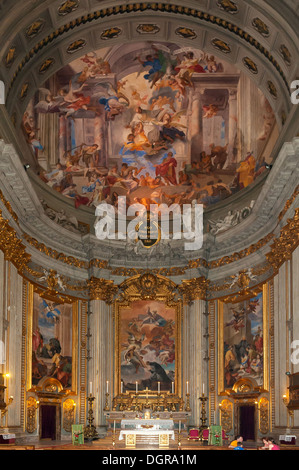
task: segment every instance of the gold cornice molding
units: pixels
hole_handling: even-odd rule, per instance
[[[209,299],[209,293],[221,292],[221,287],[226,290],[229,286],[228,282],[221,286],[217,286],[204,277],[200,277],[182,281],[178,286],[166,277],[185,273],[185,269],[174,267],[170,269],[164,268],[152,270],[148,273],[140,269],[112,268],[105,261],[102,266],[115,273],[125,276],[136,274],[118,287],[113,280],[101,279],[94,277],[75,286],[68,283],[67,288],[76,292],[80,298],[79,292],[86,292],[92,300],[101,299],[110,304],[120,291],[123,296],[130,283],[130,279],[138,278],[140,283],[139,288],[144,298],[149,298],[156,295],[153,286],[158,287],[163,282],[168,284],[170,299],[180,296],[184,302],[190,303],[194,299]],[[264,273],[271,270],[271,277],[276,274],[281,265],[290,258],[299,243],[299,208],[295,208],[293,218],[288,219],[286,224],[281,230],[279,237],[272,243],[270,252],[265,255],[267,263],[261,270],[253,267],[251,272]],[[31,255],[26,251],[26,247],[18,236],[16,231],[3,216],[0,209],[0,248],[3,252],[6,260],[10,261],[17,269],[20,275],[27,278],[26,273],[37,277],[42,273],[30,268]],[[52,249],[23,233],[25,240],[36,249],[50,257],[76,267],[88,269],[90,263],[67,256]],[[274,238],[274,234],[270,233],[261,240],[238,253],[213,261],[209,266],[218,267],[239,260],[263,247]],[[248,286],[240,285],[239,292],[226,296],[216,297],[235,301],[253,294],[260,289],[260,284],[249,289]],[[58,291],[56,282],[55,286],[39,287],[45,291],[47,295],[57,297],[61,295]],[[285,214],[294,200],[298,190],[298,186],[292,196],[286,203],[284,209],[280,214]],[[1,202],[6,203],[3,199],[0,194]],[[62,298],[70,297],[62,294]],[[149,273],[153,276],[150,280]]]
[[[16,232],[9,224],[7,219],[3,219],[2,212],[0,209],[0,247],[4,254],[6,260],[11,262],[17,269],[20,274],[22,274],[26,266],[31,260],[31,255],[26,252],[26,248],[22,241],[17,237]]]
[[[145,300],[158,300],[163,298],[168,305],[170,305],[178,301],[178,295],[177,286],[174,282],[163,276],[154,274],[150,271],[143,274],[135,276],[123,282],[119,287],[119,298],[124,304],[128,299]]]
[[[267,260],[272,266],[275,273],[276,273],[284,262],[290,259],[292,254],[299,244],[299,208],[295,208],[295,213],[293,218],[287,220],[287,224],[281,230],[279,238],[275,239],[271,246],[271,250],[266,256]]]

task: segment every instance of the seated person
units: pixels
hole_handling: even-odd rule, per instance
[[[234,440],[230,443],[229,448],[235,449],[237,447],[243,447],[243,437],[239,435],[237,435]]]

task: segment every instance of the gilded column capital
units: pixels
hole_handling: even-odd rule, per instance
[[[207,294],[209,285],[209,280],[202,276],[202,277],[190,279],[191,280],[183,280],[181,285],[177,287],[179,291],[182,296],[185,303],[189,303],[197,299],[204,300],[207,298]]]
[[[112,304],[115,296],[118,291],[118,286],[116,286],[112,280],[108,280],[101,278],[92,277],[87,281],[87,285],[89,292],[89,296],[91,300],[103,300],[108,304]]]

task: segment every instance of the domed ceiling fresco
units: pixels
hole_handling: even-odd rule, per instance
[[[230,197],[251,185],[272,161],[271,152],[278,136],[278,130],[274,114],[268,101],[250,78],[250,74],[257,74],[256,66],[247,56],[242,60],[247,73],[207,52],[173,43],[141,42],[118,45],[90,52],[68,64],[45,82],[30,102],[23,117],[22,128],[39,164],[39,176],[47,186],[73,200],[76,208],[87,206],[96,207],[102,200],[116,205],[119,195],[127,196],[127,203],[140,202],[147,207],[151,204],[190,203],[195,200],[206,208]],[[226,52],[227,44],[215,37],[213,44],[216,51]],[[83,40],[74,42],[69,53],[76,52],[85,45]],[[110,38],[118,35],[117,27],[104,32]],[[189,32],[180,31],[181,36]],[[52,66],[50,61],[45,67]]]

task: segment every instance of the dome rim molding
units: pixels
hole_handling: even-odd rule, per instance
[[[280,65],[273,55],[254,37],[238,26],[233,24],[233,22],[215,15],[190,7],[184,7],[171,3],[153,3],[145,3],[150,6],[152,5],[168,7],[167,13],[170,20],[176,20],[179,16],[184,18],[186,22],[191,22],[198,21],[200,25],[209,22],[225,33],[230,33],[247,42],[243,46],[250,46],[258,51],[263,58],[262,63],[265,59],[273,66],[276,72],[275,79],[284,82],[284,91],[290,93],[290,88],[286,77]],[[67,23],[41,40],[29,51],[16,68],[8,87],[7,96],[7,105],[9,110],[13,109],[14,103],[11,99],[11,94],[16,85],[17,93],[13,95],[18,97],[21,84],[20,82],[20,75],[23,70],[40,51],[53,42],[55,48],[55,40],[71,30],[76,28],[82,24],[88,24],[92,21],[106,18],[110,23],[112,14],[115,19],[117,15],[123,15],[122,11],[116,13],[115,9],[120,8],[124,4],[120,4],[110,8],[105,8],[78,18]],[[135,17],[141,19],[143,14],[148,14],[150,10],[140,8],[140,6],[146,4],[135,3],[125,4],[132,7],[127,15],[135,14]],[[172,7],[177,9],[181,8],[187,12],[172,12]],[[50,49],[48,55],[52,55]],[[251,73],[250,77],[254,79]],[[114,13],[108,10],[115,11]],[[113,45],[115,40],[112,40]],[[140,10],[137,9],[138,5]]]

